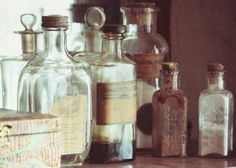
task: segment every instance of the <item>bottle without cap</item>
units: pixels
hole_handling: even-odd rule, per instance
[[[33,61],[25,67],[21,76],[19,87],[19,101],[18,99],[19,110],[23,111],[43,113],[49,113],[61,118],[61,134],[62,148],[61,159],[62,167],[76,166],[81,165],[87,156],[91,141],[91,80],[86,68],[87,66],[81,63],[76,63],[70,58],[65,47],[66,36],[65,32],[67,28],[67,17],[55,15],[42,17],[42,25],[45,36],[45,49],[43,55]]]

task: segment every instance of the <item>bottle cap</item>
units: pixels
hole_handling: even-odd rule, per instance
[[[164,70],[177,71],[178,69],[178,63],[174,62],[164,62],[166,63],[162,63],[162,69]]]
[[[99,29],[105,24],[106,18],[103,8],[95,6],[88,8],[86,11],[84,18],[84,20],[87,26],[93,29]]]
[[[219,63],[211,63],[207,65],[207,70],[211,72],[214,71],[223,72],[224,70],[224,65]]]
[[[47,16],[43,16],[42,19],[42,27],[51,28],[55,28],[62,27],[67,28],[68,24],[68,18],[67,16],[55,15],[51,15]]]
[[[114,25],[116,24],[112,25],[113,24],[109,25],[105,25],[102,29],[103,33],[119,34],[122,34],[126,32],[126,26],[122,25]]]

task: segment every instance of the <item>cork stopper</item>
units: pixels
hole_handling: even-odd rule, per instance
[[[110,34],[122,34],[126,32],[126,26],[122,25],[114,25],[116,24],[112,25],[113,24],[109,25],[105,25],[102,29],[103,33]]]
[[[178,71],[178,63],[174,62],[164,62],[166,63],[162,63],[162,68],[163,70],[174,71]]]
[[[210,72],[223,72],[224,70],[224,65],[219,63],[211,63],[207,65],[207,70]]]
[[[42,19],[42,27],[49,28],[67,28],[68,24],[68,18],[67,16],[55,15],[51,15],[47,16],[43,16]]]

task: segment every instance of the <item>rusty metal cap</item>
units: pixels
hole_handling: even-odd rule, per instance
[[[105,25],[102,29],[103,33],[118,34],[122,34],[126,32],[126,26],[122,25],[111,24],[109,25]]]
[[[67,28],[68,24],[68,18],[67,16],[57,15],[51,15],[47,16],[43,16],[42,19],[42,27],[49,28],[57,28],[62,27]]]
[[[133,8],[155,8],[156,6],[157,5],[153,2],[129,2],[125,4],[124,7]]]
[[[179,67],[178,63],[174,62],[164,62],[166,63],[162,63],[162,69],[165,70],[174,71],[178,71]]]
[[[207,66],[207,70],[211,72],[215,71],[219,72],[223,72],[225,69],[224,70],[224,65],[219,63],[209,63]]]

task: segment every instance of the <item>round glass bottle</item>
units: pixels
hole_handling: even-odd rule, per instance
[[[68,54],[65,46],[66,44],[66,36],[65,32],[68,25],[68,19],[66,16],[52,15],[50,16],[42,16],[42,26],[45,36],[45,49],[43,55],[28,64],[23,71],[20,79],[18,99],[18,109],[21,111],[44,113],[49,113],[61,118],[61,127],[62,145],[63,149],[61,155],[62,168],[63,167],[77,166],[82,164],[86,157],[89,151],[91,139],[91,121],[92,117],[91,112],[91,79],[82,63],[75,63]]]
[[[138,101],[137,122],[137,127],[136,148],[151,148],[152,145],[151,140],[152,127],[151,123],[152,119],[152,96],[155,91],[159,89],[159,85],[158,82],[161,68],[161,64],[166,58],[168,51],[168,46],[166,41],[161,35],[156,32],[157,10],[154,3],[135,3],[129,3],[125,6],[120,8],[123,15],[123,24],[127,26],[128,29],[127,38],[124,40],[123,47],[124,52],[127,57],[135,62],[137,66],[137,97]]]
[[[103,53],[101,58],[91,63],[91,67],[93,83],[94,103],[93,113],[94,117],[93,124],[93,135],[90,153],[90,161],[94,163],[106,163],[126,161],[134,159],[135,155],[135,134],[136,108],[136,71],[134,63],[130,60],[123,56],[122,47],[123,34],[125,31],[125,26],[115,25],[105,25],[103,28],[104,37],[103,38]]]

